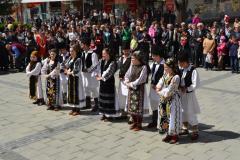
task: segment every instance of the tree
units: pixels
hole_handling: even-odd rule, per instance
[[[12,6],[14,5],[12,1],[13,0],[0,0],[0,15],[10,15],[12,12]]]
[[[186,20],[187,18],[187,14],[188,0],[175,0],[175,3],[177,14],[178,19],[177,20],[178,22],[182,22]]]

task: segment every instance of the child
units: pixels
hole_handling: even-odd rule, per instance
[[[131,65],[126,74],[125,75],[125,80],[124,82],[127,86],[129,91],[128,92],[127,104],[128,108],[128,112],[131,116],[133,120],[133,123],[130,128],[131,130],[138,131],[142,129],[142,120],[143,116],[146,111],[145,109],[147,102],[145,98],[147,98],[145,86],[145,84],[147,81],[148,76],[147,65],[144,63],[143,58],[144,56],[142,52],[137,51],[135,52],[134,52],[131,58]]]
[[[239,65],[238,54],[238,49],[239,47],[237,39],[235,36],[232,36],[230,42],[228,44],[229,51],[230,61],[232,69],[232,73],[238,73],[239,69]]]
[[[166,137],[161,140],[163,141],[172,144],[178,142],[178,138],[181,127],[182,108],[179,90],[178,91],[180,81],[180,77],[179,77],[177,68],[175,62],[173,58],[169,58],[171,59],[167,59],[165,64],[164,65],[164,74],[160,80],[157,85],[156,90],[160,96],[159,114],[158,127],[160,132],[158,133],[162,133],[167,132],[167,133]]]
[[[42,94],[42,89],[41,74],[40,76],[41,70],[41,64],[38,57],[38,52],[36,51],[34,51],[31,53],[30,62],[26,68],[26,73],[29,78],[29,87],[30,99],[32,99],[37,100],[32,104],[38,104],[39,106],[44,104],[43,93]]]
[[[200,81],[199,76],[197,71],[193,66],[189,64],[188,57],[186,54],[181,54],[183,55],[179,56],[178,62],[181,70],[180,77],[181,75],[181,82],[180,86],[182,95],[181,98],[183,110],[183,119],[182,117],[183,126],[182,133],[181,131],[180,135],[184,135],[189,133],[189,128],[190,126],[192,130],[191,139],[194,140],[198,139],[199,135],[198,134],[198,123],[197,116],[200,112],[200,108],[195,94],[195,90],[199,87]]]
[[[151,68],[151,73],[152,75],[151,80],[150,95],[149,93],[150,102],[152,113],[152,122],[148,124],[148,128],[156,128],[157,126],[158,111],[158,107],[160,102],[160,100],[159,96],[156,91],[156,86],[162,76],[164,72],[164,65],[165,61],[164,61],[162,52],[161,51],[158,47],[154,45],[152,48],[152,57],[154,62],[152,64],[150,68]]]

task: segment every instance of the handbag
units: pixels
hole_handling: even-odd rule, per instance
[[[240,46],[238,49],[238,56],[237,54],[239,60],[240,58]]]
[[[212,63],[212,55],[209,53],[208,52],[205,60],[207,63]]]

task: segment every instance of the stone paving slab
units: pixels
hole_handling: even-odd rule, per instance
[[[67,110],[63,110],[59,112],[46,111],[46,107],[35,107],[28,99],[28,83],[25,74],[19,73],[4,75],[0,75],[0,160],[80,160],[84,159],[93,160],[110,159],[123,160],[133,160],[146,159],[157,160],[161,159],[172,160],[179,159],[190,160],[226,160],[238,160],[240,155],[239,149],[240,145],[240,118],[239,114],[240,94],[239,75],[232,74],[229,72],[209,72],[199,69],[201,77],[201,87],[198,89],[197,94],[202,113],[199,115],[200,127],[200,139],[196,142],[189,141],[189,137],[181,137],[179,144],[172,145],[161,142],[162,136],[155,131],[144,130],[137,133],[129,130],[129,125],[120,119],[112,122],[101,122],[99,115],[88,115],[88,112],[84,112],[83,115],[76,117],[70,117]]]

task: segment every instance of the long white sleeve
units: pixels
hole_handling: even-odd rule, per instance
[[[52,77],[50,78],[54,78],[58,76],[56,75],[59,75],[60,71],[60,63],[58,63],[56,67],[54,69],[49,75]]]
[[[197,70],[195,70],[197,69],[193,70],[192,75],[192,84],[186,89],[190,92],[195,90],[199,87],[200,83],[200,80]]]
[[[129,80],[131,73],[132,69],[132,65],[131,64],[128,70],[125,75],[124,80],[124,82],[125,84],[129,82]]]
[[[47,74],[48,64],[48,60],[45,60],[44,63],[43,68],[42,66],[41,73],[42,75],[46,75]]]
[[[99,62],[97,54],[93,52],[92,55],[92,66],[89,68],[96,67],[94,66],[100,67],[98,66]],[[93,70],[91,76],[94,77],[98,74],[98,70]]]
[[[157,83],[156,87],[161,89],[163,86],[163,78],[160,78],[159,82]]]
[[[90,68],[97,65],[98,63],[98,57],[96,53],[92,53],[92,58],[91,56],[92,60],[92,66]]]
[[[130,84],[132,88],[136,89],[138,85],[145,83],[147,79],[148,74],[147,73],[147,68],[148,67],[144,66],[140,74],[139,78],[132,82]]]
[[[42,63],[38,62],[35,67],[31,72],[30,69],[30,64],[27,66],[26,71],[26,72],[28,76],[35,75],[39,75],[41,71],[41,64]]]
[[[117,66],[115,62],[111,62],[109,66],[106,71],[103,72],[102,76],[102,80],[105,81],[109,79],[110,77],[114,76],[114,74],[116,71]]]
[[[25,71],[26,71],[27,77],[30,72],[30,64],[28,64]]]
[[[168,87],[162,89],[159,93],[159,95],[164,97],[165,98],[170,98],[173,94],[174,96],[174,94],[178,89],[180,81],[180,77],[177,75],[176,75],[172,78],[171,82]]]

